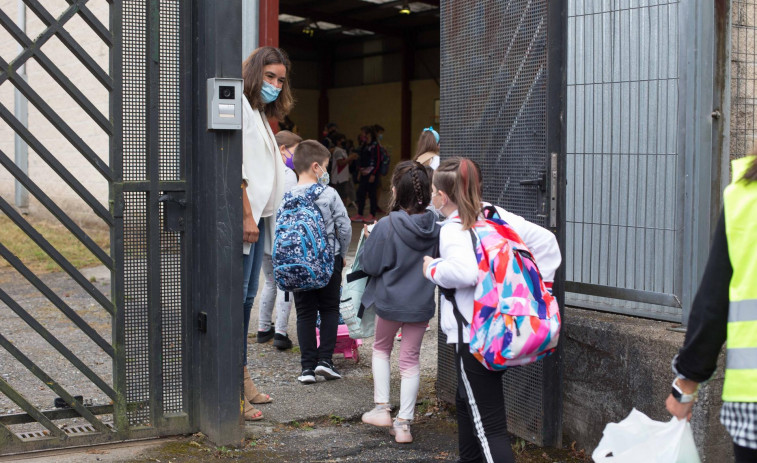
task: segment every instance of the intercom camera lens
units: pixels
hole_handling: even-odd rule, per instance
[[[219,89],[219,98],[222,99],[234,99],[235,97],[235,88],[232,86],[220,86]]]

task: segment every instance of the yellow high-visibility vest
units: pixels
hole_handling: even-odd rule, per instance
[[[741,180],[754,159],[752,156],[732,161],[733,182],[724,190],[724,207],[725,225],[729,256],[733,271],[729,289],[729,309],[727,329],[726,369],[722,400],[732,402],[757,402],[757,182],[748,182]]]

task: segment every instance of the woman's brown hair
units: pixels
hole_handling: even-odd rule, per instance
[[[439,153],[439,147],[434,136],[432,132],[425,129],[421,134],[419,138],[417,143],[417,147],[414,160],[417,160],[419,156],[423,154],[428,152]]]
[[[757,181],[757,148],[751,153],[754,158],[751,164],[745,173],[741,180],[745,181],[745,182],[749,183]]]
[[[457,206],[462,225],[465,230],[472,228],[479,216],[481,210],[480,179],[477,168],[471,160],[461,157],[453,157],[443,160],[434,172],[433,183],[437,190],[444,191]]]
[[[290,84],[291,63],[286,53],[283,49],[268,46],[255,49],[243,63],[242,68],[242,77],[244,81],[244,93],[252,108],[263,112],[268,117],[283,121],[284,117],[289,114],[294,104],[294,100]],[[286,69],[286,76],[278,98],[270,104],[264,104],[261,95],[261,89],[264,81],[263,70],[269,64],[282,64]]]
[[[429,204],[431,196],[431,184],[428,176],[425,167],[419,163],[414,161],[402,161],[395,168],[392,177],[391,183],[394,188],[391,203],[391,211],[405,210],[408,214],[415,214],[424,212]]]

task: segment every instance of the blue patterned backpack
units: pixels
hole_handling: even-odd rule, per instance
[[[282,291],[307,291],[325,287],[331,278],[334,265],[334,251],[328,240],[322,213],[315,202],[319,195],[325,190],[326,186],[315,184],[308,189],[305,195],[293,195],[290,191],[283,196],[282,204],[277,213],[272,252],[272,261],[275,281]]]

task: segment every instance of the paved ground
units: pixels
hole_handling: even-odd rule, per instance
[[[457,461],[456,425],[451,412],[436,402],[434,387],[437,366],[436,355],[437,332],[435,318],[425,336],[421,352],[422,382],[414,428],[415,442],[410,445],[397,445],[385,429],[377,429],[360,423],[359,416],[372,406],[371,340],[367,340],[360,350],[361,358],[359,362],[336,355],[335,363],[345,377],[341,380],[301,386],[295,379],[300,370],[298,349],[278,351],[269,343],[259,345],[251,335],[248,353],[251,374],[262,391],[271,394],[275,402],[260,407],[266,417],[263,421],[247,424],[247,437],[240,449],[218,448],[205,441],[202,435],[14,457],[0,457],[0,461],[49,462],[167,462],[197,462],[215,459],[231,459],[254,462],[394,462]],[[0,286],[106,382],[112,384],[112,365],[110,359],[99,347],[89,340],[52,304],[13,272],[2,272],[0,276]],[[8,307],[0,303],[2,333],[44,370],[50,373],[67,389],[96,404],[108,404],[109,398],[73,368],[64,366],[68,363],[35,333]],[[47,274],[41,279],[109,343],[111,332],[110,315],[65,274]],[[0,374],[37,407],[49,409],[55,395],[0,348]],[[548,451],[529,447],[515,441],[519,451],[518,462],[585,461],[578,451]],[[87,278],[106,295],[110,294],[109,273],[103,268],[83,270]],[[0,414],[18,413],[20,409],[0,393]],[[290,335],[297,346],[294,310],[290,315]],[[395,378],[392,388],[392,403],[398,404],[398,382]],[[257,308],[254,308],[251,332],[257,331]],[[396,373],[397,351],[393,355],[393,368]],[[355,235],[361,227],[355,226]]]

